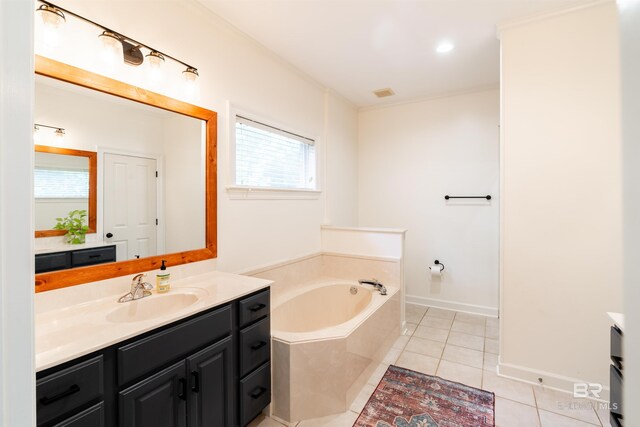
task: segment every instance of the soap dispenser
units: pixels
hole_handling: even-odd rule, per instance
[[[167,260],[162,260],[162,264],[160,268],[160,272],[156,276],[156,288],[158,293],[165,293],[169,292],[170,288],[170,273],[168,273],[165,264]]]

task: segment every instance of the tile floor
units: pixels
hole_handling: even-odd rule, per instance
[[[610,427],[607,409],[594,410],[592,402],[573,398],[567,394],[499,377],[495,374],[498,357],[498,320],[493,318],[440,309],[406,304],[407,333],[397,340],[383,362],[372,375],[348,411],[341,414],[299,422],[296,427],[351,427],[389,365],[392,364],[494,392],[496,396],[495,409],[496,427],[580,427],[599,426]],[[283,427],[279,422],[263,416],[250,423],[250,427]]]

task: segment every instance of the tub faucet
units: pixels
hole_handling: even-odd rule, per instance
[[[387,290],[385,286],[376,279],[361,279],[357,281],[362,285],[367,284],[374,286],[379,291],[381,295],[387,295]]]
[[[145,274],[138,274],[132,279],[131,288],[130,292],[118,299],[118,302],[121,303],[135,300],[143,298],[151,295],[150,290],[154,288],[150,283],[146,282],[142,282],[142,280],[145,276]]]

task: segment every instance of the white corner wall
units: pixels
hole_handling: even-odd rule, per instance
[[[168,73],[161,84],[153,85],[138,70],[124,65],[115,70],[108,70],[102,64],[98,50],[87,46],[72,49],[73,44],[95,39],[95,29],[70,26],[63,45],[56,49],[41,49],[40,53],[58,60],[199,105],[218,112],[218,251],[217,268],[227,271],[246,270],[258,265],[270,264],[320,251],[320,225],[326,217],[349,223],[354,216],[356,201],[352,194],[357,184],[355,174],[342,174],[341,180],[324,182],[324,171],[342,170],[345,163],[354,171],[356,164],[351,148],[355,145],[355,108],[327,91],[320,85],[194,1],[167,0],[150,7],[148,2],[131,2],[60,0],[61,6],[159,49],[197,67],[200,73],[198,99],[190,98],[182,89],[180,71],[168,61]],[[312,200],[253,200],[231,199],[226,191],[229,175],[227,102],[250,111],[258,117],[287,126],[319,140],[321,162],[319,176],[323,192],[322,196]],[[325,200],[334,201],[333,208],[325,209]],[[330,152],[323,156],[325,148]]]
[[[622,161],[621,157],[618,24],[615,3],[601,3],[502,28],[502,119],[503,192],[501,242],[501,330],[500,373],[536,382],[539,376],[548,386],[572,391],[574,381],[587,381],[608,385],[610,323],[606,311],[622,311]]]
[[[491,90],[361,111],[359,118],[359,186],[358,225],[364,227],[406,228],[405,275],[407,302],[492,315],[498,312],[499,146],[499,91]],[[492,200],[444,201],[444,195],[492,195]],[[428,268],[437,259],[446,265],[443,278],[431,278]]]
[[[640,81],[638,77],[640,73],[640,0],[620,0],[618,3],[621,32],[622,109],[624,176],[624,232],[625,236],[624,255],[624,289],[625,335],[624,342],[625,360],[624,371],[624,402],[640,402],[640,359],[636,356],[640,355],[640,281],[640,195],[640,120]],[[624,408],[625,425],[635,426],[640,424],[640,405],[626,404]]]
[[[33,83],[33,13],[35,6],[32,1],[0,1],[0,266],[0,427],[28,427],[35,426],[34,315],[33,305],[34,281],[32,206],[33,202],[32,177],[33,153],[32,133]]]

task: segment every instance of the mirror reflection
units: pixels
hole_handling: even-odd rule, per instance
[[[37,258],[46,255],[91,248],[115,247],[115,261],[119,261],[205,248],[205,142],[203,121],[38,75],[36,79],[34,122],[65,128],[64,138],[54,132],[37,131],[37,145],[97,153],[97,168],[95,228],[86,235],[86,243],[79,245],[67,244],[63,236],[40,233],[35,244]],[[66,216],[73,210],[89,210],[89,165],[86,157],[37,152],[34,176],[35,229],[40,232],[53,229],[57,218]],[[59,266],[55,264],[37,272],[74,267],[70,265]],[[106,258],[101,262],[112,262],[113,258]]]

